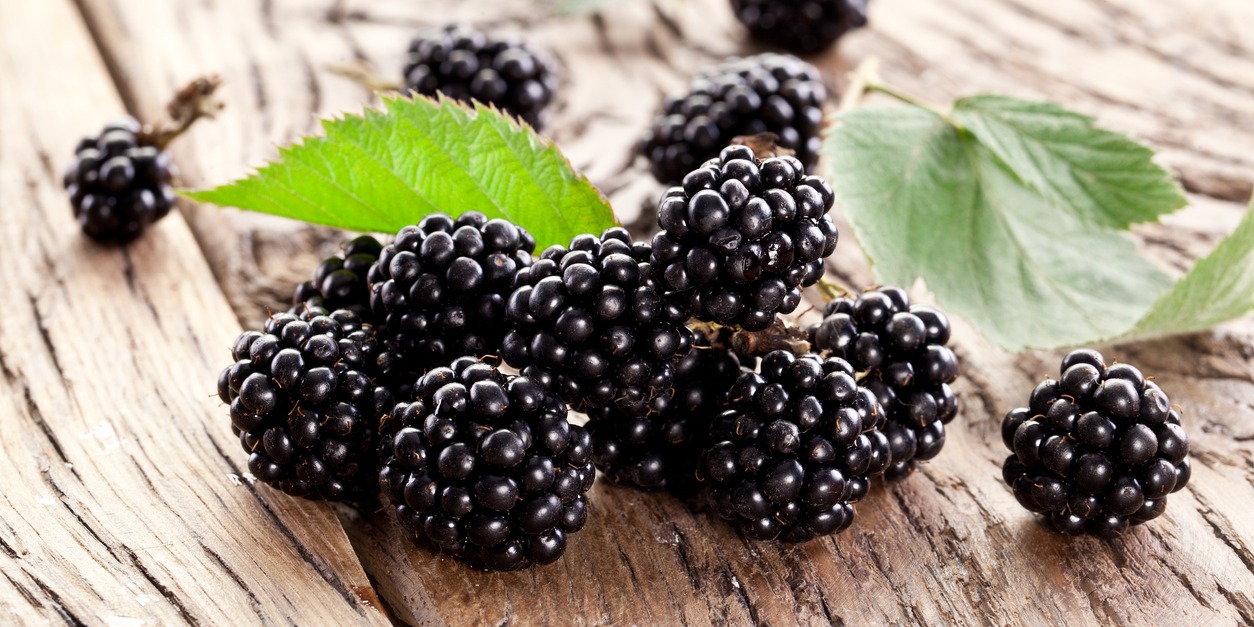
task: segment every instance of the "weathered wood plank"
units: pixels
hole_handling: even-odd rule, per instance
[[[597,485],[588,529],[573,537],[567,557],[553,566],[512,574],[478,574],[413,544],[385,515],[340,514],[361,559],[397,618],[410,623],[582,622],[661,623],[1090,623],[1254,622],[1254,555],[1251,551],[1254,453],[1254,325],[1247,319],[1212,333],[1119,347],[1107,353],[1143,365],[1184,408],[1197,460],[1193,482],[1162,519],[1115,542],[1064,538],[1047,532],[1019,507],[998,477],[1003,452],[997,426],[1003,412],[1024,400],[1033,383],[1056,369],[1058,353],[1003,354],[960,322],[954,338],[967,375],[957,387],[965,408],[940,459],[906,482],[873,492],[849,533],[799,547],[745,543],[714,519],[690,512],[672,499]],[[235,114],[220,120],[211,134],[193,135],[177,154],[192,184],[217,183],[274,154],[268,145],[309,129],[311,116],[357,107],[369,94],[322,69],[323,63],[364,57],[386,73],[395,72],[413,29],[455,18],[524,31],[557,54],[566,72],[562,100],[548,133],[607,194],[625,220],[660,191],[629,152],[664,91],[680,86],[701,65],[726,55],[754,52],[720,0],[622,2],[594,16],[557,21],[538,20],[529,2],[293,2],[257,5],[240,0],[166,8],[163,1],[80,0],[118,77],[141,113],[156,112],[151,94],[168,91],[182,74],[218,70],[238,85],[227,92]],[[863,57],[878,56],[891,83],[938,102],[981,90],[1060,101],[1151,142],[1194,193],[1190,209],[1136,232],[1165,266],[1180,271],[1235,225],[1248,199],[1254,129],[1254,66],[1234,24],[1248,23],[1251,9],[1239,0],[1213,2],[1203,14],[1182,5],[1115,0],[1038,3],[1016,0],[937,3],[926,0],[875,0],[871,28],[852,35],[833,52],[816,59],[834,88]],[[258,304],[283,295],[332,247],[312,248],[327,232],[199,207],[189,213],[198,236],[220,279],[244,319],[255,321]],[[855,287],[871,283],[869,270],[853,238],[844,238],[832,272]],[[135,32],[160,32],[155,38],[129,38]]]
[[[173,215],[126,249],[103,248],[80,236],[61,186],[60,171],[80,138],[123,110],[75,6],[64,0],[35,3],[5,3],[0,11],[0,68],[6,87],[0,91],[0,272],[6,279],[0,328],[0,514],[0,615],[23,623],[126,624],[333,622],[341,624],[386,624],[370,584],[335,517],[327,507],[258,489],[242,478],[238,441],[231,435],[212,383],[238,327],[183,218]]]

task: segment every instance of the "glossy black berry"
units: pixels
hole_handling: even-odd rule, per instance
[[[568,423],[566,404],[526,376],[510,376],[477,359],[461,358],[426,373],[415,386],[415,400],[397,404],[383,422],[380,452],[383,463],[377,479],[400,522],[440,550],[455,555],[473,567],[488,570],[512,570],[555,561],[564,553],[569,535],[583,528],[587,514],[586,493],[594,481],[591,440],[585,428]]]
[[[167,215],[174,204],[174,192],[171,184],[174,168],[167,153],[145,143],[147,139],[140,134],[140,124],[132,118],[126,117],[104,127],[99,134],[83,138],[76,149],[74,161],[67,167],[63,179],[76,218],[84,234],[102,243],[125,243],[140,235],[148,226]]]
[[[314,499],[368,503],[377,496],[377,426],[379,418],[391,410],[393,399],[388,384],[396,358],[384,349],[372,326],[362,323],[354,313],[341,309],[324,316],[321,309],[300,314],[282,313],[269,317],[263,331],[250,331],[240,335],[231,349],[235,362],[220,374],[218,389],[220,399],[230,405],[231,426],[249,455],[248,470],[258,480],[291,494]]]
[[[557,82],[554,63],[549,56],[523,41],[492,36],[465,25],[449,25],[439,29],[424,31],[412,40],[403,72],[407,89],[431,97],[440,92],[452,99],[463,101],[473,100],[493,105],[525,121],[536,128],[542,127],[546,118],[545,109],[554,98]]]
[[[853,297],[838,298],[829,303],[823,320],[809,329],[813,348],[847,360],[860,375],[861,383],[875,393],[887,416],[884,431],[893,447],[893,463],[884,476],[889,479],[901,479],[917,468],[917,463],[934,457],[942,449],[945,439],[945,425],[953,419],[958,409],[957,398],[951,386],[960,374],[956,356],[946,345],[951,334],[948,319],[940,310],[926,305],[911,305],[905,291],[895,287],[884,287]],[[1002,432],[1009,447],[1013,433]]]
[[[562,396],[576,410],[591,413],[611,407],[622,415],[635,418],[660,409],[656,403],[668,400],[673,395],[674,361],[691,350],[692,334],[684,325],[688,312],[660,289],[649,262],[650,245],[632,241],[624,228],[611,228],[599,237],[585,234],[574,238],[568,247],[550,246],[531,267],[517,272],[516,286],[507,303],[508,330],[500,353],[508,363]]]
[[[785,351],[775,351],[762,358],[758,373],[744,369],[727,394],[727,407],[711,424],[710,443],[702,455],[697,471],[703,501],[750,539],[780,539],[794,543],[838,532],[852,523],[853,503],[867,495],[869,477],[882,473],[890,462],[889,438],[880,430],[885,418],[873,393],[857,384],[853,368],[844,359],[806,355],[798,358]]]
[[[731,6],[737,18],[749,31],[754,38],[782,48],[802,53],[817,52],[829,46],[847,32],[864,26],[867,22],[867,5],[870,0],[731,0]]]
[[[368,277],[371,268],[378,260],[384,246],[371,236],[362,235],[344,244],[341,255],[327,258],[315,269],[312,280],[299,284],[294,291],[290,313],[298,314],[308,308],[332,311],[339,309],[348,309],[369,324],[375,322],[370,306],[370,291]]]
[[[456,357],[497,354],[505,331],[505,305],[516,273],[531,264],[535,240],[526,230],[502,219],[489,219],[479,212],[468,212],[455,219],[443,214],[428,214],[418,225],[401,228],[394,241],[383,249],[367,275],[370,288],[370,307],[382,333],[395,347],[410,368],[423,369],[446,364]]]
[[[653,239],[652,264],[669,294],[687,301],[695,318],[757,331],[770,325],[776,313],[792,313],[801,301],[801,288],[814,284],[823,275],[823,260],[835,250],[839,232],[827,212],[834,202],[831,187],[819,177],[805,176],[797,160],[791,157],[757,159],[746,146],[731,146],[691,175],[684,186],[669,189],[659,202],[657,221],[662,231]],[[762,177],[759,173],[779,171],[779,176]]]
[[[706,188],[713,183],[707,173],[692,173],[704,162],[714,157],[736,137],[770,132],[778,136],[777,145],[794,151],[804,170],[809,171],[817,164],[826,91],[815,67],[793,56],[769,53],[751,57],[730,59],[697,75],[685,91],[669,96],[644,137],[641,149],[651,165],[654,176],[662,183]],[[773,165],[760,170],[742,167],[739,163],[731,172],[748,190],[761,183],[772,185],[793,173]],[[746,221],[760,221],[763,216],[752,214],[745,217]]]
[[[672,394],[655,399],[651,413],[636,417],[625,415],[611,406],[589,413],[588,429],[594,444],[594,460],[599,471],[611,481],[644,489],[664,488],[681,495],[687,495],[692,491],[696,466],[713,418],[721,411],[723,397],[740,373],[740,362],[734,353],[726,349],[710,347],[704,335],[696,334],[693,349],[674,364],[674,390]]]
[[[1187,438],[1180,422],[1180,415],[1157,384],[1146,379],[1138,369],[1126,364],[1109,365],[1098,352],[1083,348],[1065,356],[1060,379],[1043,381],[1032,391],[1029,407],[1012,409],[1002,423],[1003,440],[1013,453],[1003,465],[1003,477],[1018,499],[1029,510],[1045,515],[1056,530],[1066,533],[1090,532],[1107,538],[1122,534],[1129,526],[1148,522],[1165,511],[1167,495],[1184,487],[1190,476]]]

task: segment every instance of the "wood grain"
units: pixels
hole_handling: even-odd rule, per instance
[[[597,485],[588,528],[572,538],[568,555],[556,565],[513,574],[478,574],[412,543],[386,515],[339,511],[343,527],[393,618],[406,623],[847,624],[1254,624],[1254,347],[1254,324],[1248,318],[1208,333],[1102,349],[1111,357],[1139,364],[1184,406],[1196,464],[1191,487],[1173,497],[1166,516],[1113,542],[1059,537],[1033,521],[1000,481],[1000,417],[1057,367],[1058,352],[1005,355],[958,320],[954,341],[965,372],[957,387],[964,408],[941,457],[906,482],[877,489],[859,508],[855,527],[839,536],[799,546],[745,543],[720,523],[667,497]],[[323,1],[174,3],[157,0],[78,0],[129,110],[151,117],[178,83],[198,73],[218,72],[227,77],[228,112],[181,142],[175,154],[189,185],[219,184],[274,155],[272,146],[314,129],[314,117],[358,108],[371,99],[363,89],[324,70],[326,63],[364,58],[388,74],[400,66],[405,45],[415,28],[457,18],[527,34],[559,57],[564,75],[562,98],[547,134],[607,193],[622,219],[631,221],[660,191],[630,150],[665,91],[682,86],[698,67],[727,55],[757,52],[719,0],[625,1],[588,16],[545,20],[528,1]],[[862,58],[879,57],[887,81],[937,103],[982,90],[1055,100],[1152,144],[1190,192],[1191,206],[1158,224],[1138,227],[1135,235],[1164,267],[1179,273],[1234,226],[1249,199],[1254,153],[1254,56],[1238,25],[1252,23],[1254,8],[1242,0],[1216,0],[1200,11],[1186,3],[1150,3],[1133,0],[963,0],[875,0],[871,27],[848,36],[837,49],[813,59],[834,91]],[[332,231],[206,207],[187,207],[185,213],[220,286],[245,325],[257,324],[262,304],[277,303],[342,237]],[[865,259],[848,229],[830,269],[843,283],[860,287],[872,282]]]
[[[0,514],[0,616],[23,623],[120,624],[224,624],[332,621],[342,624],[386,624],[375,594],[333,513],[326,507],[258,488],[242,476],[240,451],[219,401],[212,397],[215,375],[238,327],[184,220],[174,215],[129,248],[97,247],[78,234],[59,176],[79,137],[97,129],[122,107],[77,11],[69,2],[59,1],[5,4],[0,21],[0,70],[7,88],[0,90],[0,184],[0,274],[6,277],[0,332]]]

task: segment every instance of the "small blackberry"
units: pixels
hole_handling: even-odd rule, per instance
[[[347,309],[366,322],[373,323],[373,315],[370,308],[369,271],[378,259],[384,246],[371,236],[364,235],[347,242],[342,249],[342,256],[326,258],[315,270],[312,281],[303,282],[297,286],[293,295],[291,313],[299,314],[306,308],[318,308],[328,310]]]
[[[640,417],[658,409],[656,403],[670,398],[674,379],[673,361],[691,350],[692,333],[684,325],[688,313],[664,297],[654,280],[648,260],[651,249],[647,243],[633,243],[625,228],[610,228],[599,237],[588,235],[575,236],[568,247],[552,246],[530,267],[519,271],[507,305],[508,330],[501,349],[505,361],[557,393],[577,411],[591,412],[611,406],[624,416]]]
[[[712,445],[703,453],[697,475],[704,485],[703,496],[717,514],[730,521],[747,537],[761,540],[778,538],[790,542],[799,542],[841,531],[853,521],[853,503],[864,497],[869,488],[868,477],[882,472],[891,460],[887,438],[878,430],[885,420],[873,393],[856,384],[853,368],[841,358],[822,359],[814,354],[797,357],[783,350],[768,353],[761,361],[760,373],[743,372],[729,391],[729,407],[715,421],[711,431]]]
[[[467,212],[455,220],[443,214],[428,214],[418,225],[401,228],[394,242],[384,248],[367,274],[371,288],[370,307],[383,335],[395,345],[408,367],[422,369],[444,364],[459,356],[482,356],[499,352],[504,331],[504,310],[516,272],[531,265],[535,240],[526,230],[502,219],[488,219],[479,212]]]
[[[1004,444],[1013,452],[1003,464],[1003,477],[1021,504],[1031,511],[1045,515],[1057,531],[1073,534],[1085,531],[1105,537],[1119,536],[1131,525],[1142,524],[1164,513],[1168,495],[1185,487],[1191,475],[1187,438],[1178,412],[1163,391],[1136,368],[1126,364],[1106,365],[1101,353],[1081,348],[1063,358],[1060,379],[1042,381],[1032,392],[1028,407],[1014,408],[1004,418],[1001,431]]]
[[[236,362],[221,373],[218,383],[219,398],[230,405],[231,424],[248,456],[248,469],[258,480],[291,494],[314,499],[368,503],[376,497],[378,488],[374,480],[378,468],[376,424],[392,408],[393,400],[385,381],[395,363],[395,357],[381,348],[372,326],[362,324],[353,313],[341,309],[326,316],[312,310],[300,316],[287,313],[274,314],[266,321],[263,332],[249,331],[238,336],[231,351]]]
[[[557,85],[554,63],[548,55],[521,41],[495,38],[464,25],[449,25],[439,29],[424,31],[412,40],[403,72],[407,89],[430,97],[441,91],[448,98],[463,101],[475,100],[494,105],[540,129],[546,118],[544,110],[553,99]]]
[[[84,234],[97,241],[105,243],[123,243],[134,239],[148,226],[167,215],[173,206],[175,197],[171,182],[174,168],[167,153],[145,143],[140,133],[141,127],[134,118],[126,117],[104,127],[98,135],[83,138],[76,149],[75,160],[65,171],[63,182],[69,195],[75,216]]]
[[[826,90],[815,67],[795,57],[771,53],[751,57],[730,59],[696,76],[686,92],[672,95],[664,101],[661,113],[654,119],[642,142],[642,152],[649,161],[655,178],[665,184],[677,184],[692,170],[714,157],[736,137],[774,133],[779,146],[795,151],[796,157],[807,171],[814,168],[818,160]]]
[[[867,7],[869,0],[731,0],[731,5],[736,17],[756,39],[790,50],[802,53],[817,52],[829,46],[847,32],[864,26],[867,22]]]
[[[488,570],[512,570],[555,561],[565,552],[568,535],[583,528],[587,514],[586,494],[596,475],[591,462],[591,442],[586,429],[567,422],[567,410],[562,401],[525,376],[507,376],[488,364],[472,358],[458,358],[450,366],[431,370],[416,384],[417,400],[396,405],[383,427],[379,482],[401,523],[446,552],[458,556],[473,567]]]
[[[669,290],[689,301],[694,318],[760,331],[770,325],[775,313],[791,313],[801,301],[800,288],[814,284],[823,276],[823,259],[833,253],[838,241],[838,229],[827,213],[835,201],[831,187],[819,177],[805,175],[798,161],[791,157],[757,159],[746,146],[729,146],[716,158],[685,176],[683,186],[670,188],[659,202],[657,221],[662,230],[653,240],[651,260]]]
[[[838,298],[828,304],[823,321],[809,328],[812,347],[848,361],[861,376],[860,383],[875,393],[887,416],[884,432],[892,446],[893,463],[884,475],[889,479],[900,479],[912,472],[919,462],[935,457],[945,444],[945,425],[955,417],[958,409],[957,397],[950,386],[960,376],[956,355],[946,345],[950,336],[949,320],[941,311],[925,305],[911,305],[904,290],[893,286],[864,292],[856,298]]]
[[[653,413],[638,417],[625,416],[611,406],[590,413],[587,427],[593,441],[595,462],[601,474],[614,482],[645,489],[666,488],[681,494],[689,492],[693,482],[696,463],[712,420],[722,409],[722,398],[740,373],[740,362],[733,352],[720,348],[713,348],[702,334],[694,334],[694,348],[674,363],[674,395],[655,400]]]

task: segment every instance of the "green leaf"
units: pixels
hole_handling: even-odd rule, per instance
[[[1254,310],[1254,202],[1236,230],[1221,241],[1209,255],[1197,261],[1191,270],[1173,286],[1171,290],[1158,301],[1132,332],[1132,336],[1151,336],[1198,331],[1220,323],[1240,317]]]
[[[826,142],[831,181],[862,245],[873,261],[878,281],[908,286],[921,276],[945,307],[966,317],[991,340],[1008,349],[1070,345],[1121,334],[1134,325],[1171,282],[1137,254],[1135,244],[1118,231],[1096,224],[1089,215],[1063,203],[1058,194],[1046,193],[1032,184],[1032,172],[1021,172],[1015,159],[1008,161],[973,132],[956,127],[949,118],[920,107],[862,108],[844,114]]]
[[[510,220],[527,228],[536,238],[538,248],[565,243],[580,233],[598,233],[616,223],[607,201],[551,144],[496,110],[479,104],[472,110],[452,100],[385,96],[382,108],[323,122],[325,136],[305,138],[303,143],[280,149],[280,158],[246,178],[213,189],[183,192],[194,200],[262,212],[356,231],[392,233],[434,211],[455,215],[471,210]]]
[[[1152,161],[1153,151],[1120,134],[1096,128],[1092,118],[1049,103],[1024,101],[996,95],[980,95],[959,100],[954,105],[951,117],[1011,168],[1021,181],[1061,208],[1097,225],[1123,229],[1134,223],[1152,221],[1185,205],[1187,200],[1178,186],[1163,169]]]
[[[550,10],[555,12],[560,15],[579,15],[596,12],[619,3],[623,0],[540,0],[540,4],[547,6]]]

